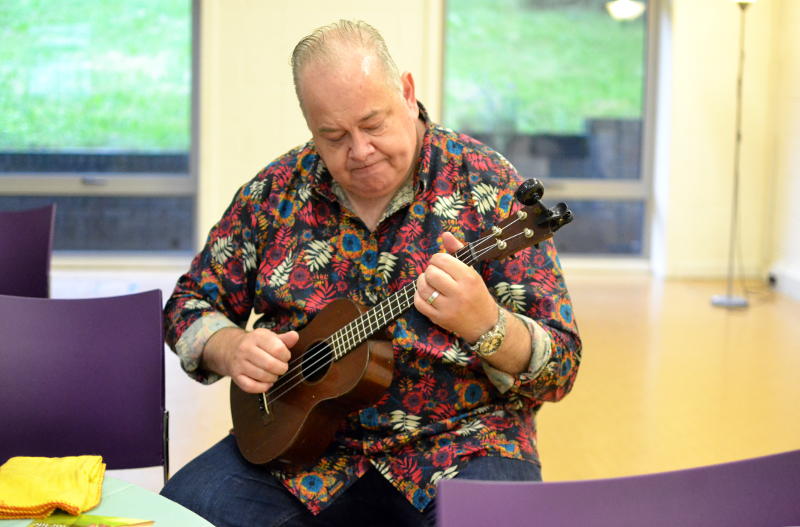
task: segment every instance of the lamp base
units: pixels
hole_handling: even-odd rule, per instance
[[[730,295],[714,295],[711,299],[711,304],[716,307],[722,307],[732,309],[746,308],[749,304],[747,298]]]

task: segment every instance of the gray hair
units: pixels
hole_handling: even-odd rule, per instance
[[[300,40],[294,49],[291,58],[292,72],[296,95],[302,109],[303,106],[300,91],[300,75],[306,66],[314,61],[327,64],[334,64],[340,56],[342,45],[348,46],[352,49],[365,51],[374,55],[382,66],[385,78],[389,86],[401,93],[402,89],[399,71],[382,36],[375,28],[363,21],[341,20],[316,29],[312,33]]]

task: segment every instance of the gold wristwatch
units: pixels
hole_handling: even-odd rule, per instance
[[[479,337],[475,344],[470,345],[471,351],[483,358],[488,358],[499,350],[503,343],[506,332],[506,318],[504,309],[498,307],[498,319],[496,324],[484,334]]]

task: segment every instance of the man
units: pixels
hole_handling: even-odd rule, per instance
[[[473,269],[452,254],[518,208],[512,196],[521,179],[504,158],[482,144],[431,123],[415,96],[414,78],[408,73],[399,74],[380,35],[366,23],[342,21],[317,30],[297,44],[292,59],[295,88],[313,140],[275,160],[239,191],[187,273],[181,277],[165,309],[167,340],[180,357],[185,371],[206,384],[227,375],[246,393],[267,393],[288,369],[298,332],[336,297],[347,297],[369,307],[411,282],[416,285],[412,308],[387,325],[394,353],[393,382],[376,404],[350,413],[321,457],[309,465],[289,468],[253,465],[242,459],[230,435],[178,472],[161,492],[220,525],[433,525],[436,481],[452,477],[537,480],[541,477],[535,443],[535,413],[544,401],[557,401],[571,389],[580,359],[580,341],[554,247],[549,241],[503,261],[484,262]],[[243,331],[251,310],[264,317],[259,329]]]

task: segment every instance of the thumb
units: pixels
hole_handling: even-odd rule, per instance
[[[459,249],[465,245],[455,237],[452,233],[448,232],[444,232],[442,236],[443,241],[443,245],[445,249],[448,253],[455,253]]]
[[[286,347],[291,349],[299,340],[299,333],[296,331],[291,331],[284,333],[277,335],[280,340],[284,343]]]

